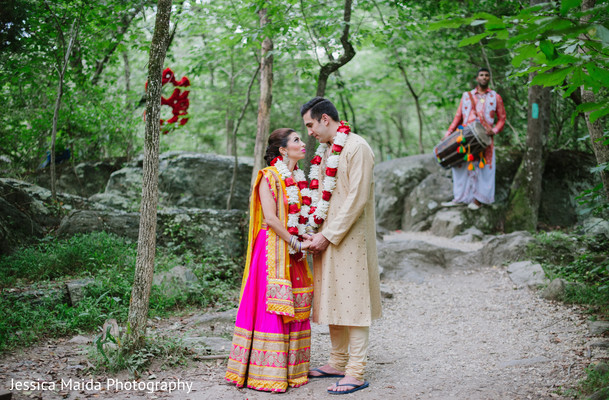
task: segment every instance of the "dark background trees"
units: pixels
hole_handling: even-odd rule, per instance
[[[563,1],[530,8],[528,2],[484,0],[479,2],[366,0],[321,4],[305,0],[262,1],[250,2],[239,0],[210,2],[175,1],[165,66],[190,79],[190,123],[161,138],[160,151],[183,150],[253,157],[257,133],[263,136],[277,127],[288,126],[304,132],[298,107],[321,90],[338,105],[339,111],[372,145],[379,161],[430,151],[441,138],[455,112],[461,92],[472,87],[478,67],[488,67],[493,73],[492,87],[504,97],[508,118],[505,130],[496,138],[498,147],[524,149],[527,145],[528,81],[535,73],[537,86],[550,88],[545,142],[546,150],[597,151],[600,175],[607,176],[606,142],[607,87],[609,83],[607,1]],[[57,112],[56,153],[69,148],[72,163],[113,157],[130,158],[142,152],[144,140],[144,92],[149,48],[156,12],[156,2],[111,0],[106,2],[3,0],[0,33],[0,86],[4,101],[0,121],[0,168],[6,175],[21,176],[34,172],[50,153],[53,112],[60,78],[57,72],[68,43],[72,25],[77,19],[79,28],[65,71],[61,106]],[[270,83],[269,123],[258,129],[260,90]],[[251,81],[253,75],[272,58],[272,74]],[[272,49],[263,54],[265,37],[272,40]],[[260,25],[260,15],[264,10],[268,23]],[[595,127],[594,140],[590,140],[590,127]],[[245,101],[251,83],[251,101]],[[165,97],[171,89],[164,86]]]

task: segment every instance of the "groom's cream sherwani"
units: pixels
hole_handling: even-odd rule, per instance
[[[367,142],[356,134],[350,133],[340,156],[337,177],[337,185],[332,195],[326,220],[319,230],[331,243],[326,250],[314,257],[314,288],[313,321],[321,324],[356,326],[371,326],[371,321],[381,316],[380,282],[376,244],[374,206],[375,208],[373,171],[374,165],[374,154]],[[320,178],[325,176],[325,156],[320,167]],[[324,186],[320,179],[320,187]]]

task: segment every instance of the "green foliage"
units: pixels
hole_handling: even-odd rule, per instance
[[[451,18],[434,23],[431,28],[435,30],[443,28],[459,28],[464,25],[477,26],[485,26],[483,31],[465,38],[460,42],[460,46],[472,45],[486,40],[495,48],[505,48],[514,53],[512,64],[520,70],[514,72],[512,76],[537,75],[531,80],[530,85],[552,86],[562,89],[565,97],[581,87],[593,91],[601,100],[585,105],[591,113],[589,119],[593,122],[609,113],[609,98],[606,91],[609,80],[609,60],[607,56],[609,13],[609,3],[601,2],[595,7],[584,13],[579,10],[582,1],[566,0],[561,2],[560,9],[547,4],[525,8],[516,15],[497,17],[487,13],[477,13],[468,18]]]
[[[70,277],[79,276],[87,273],[91,274],[103,269],[113,268],[118,266],[125,267],[135,262],[135,247],[130,241],[102,232],[96,232],[89,234],[78,234],[66,240],[57,240],[51,237],[41,240],[39,244],[31,247],[26,247],[14,254],[0,258],[0,288],[12,286],[18,283],[23,283],[52,280],[62,277]]]
[[[14,51],[0,53],[0,91],[4,100],[3,105],[4,111],[0,119],[0,154],[10,160],[16,173],[21,173],[33,169],[42,161],[50,145],[50,130],[58,84],[58,69],[62,62],[72,22],[78,19],[80,28],[64,82],[64,95],[58,121],[58,145],[71,149],[73,160],[99,159],[104,157],[129,155],[142,146],[134,142],[135,125],[140,121],[141,115],[134,114],[131,108],[126,107],[122,97],[124,93],[112,79],[108,86],[97,85],[97,80],[105,66],[115,63],[114,53],[124,34],[123,30],[128,28],[132,16],[140,10],[144,2],[133,3],[114,1],[92,4],[76,0],[69,0],[58,2],[36,2],[16,0],[15,7],[19,13],[11,17],[10,24],[17,24],[20,28],[8,47]]]
[[[528,256],[535,261],[541,263],[548,274],[552,278],[561,278],[574,284],[568,286],[564,301],[577,304],[586,304],[596,307],[596,312],[609,316],[609,243],[603,235],[595,236],[574,236],[559,232],[542,232],[536,235],[536,241],[528,248]]]
[[[550,62],[561,71],[545,71],[556,82],[562,74],[582,80],[606,79],[604,63],[593,58],[585,62],[587,73],[560,64],[579,57],[575,43],[558,43],[553,37],[569,31],[561,19],[572,21],[576,1],[564,5],[565,16],[555,15],[554,25],[536,17],[545,10],[520,10],[520,2],[483,0],[475,2],[378,0],[353,3],[349,38],[358,52],[353,60],[330,77],[325,95],[336,103],[342,116],[370,141],[380,161],[417,153],[419,124],[415,102],[398,66],[404,67],[422,110],[424,151],[429,151],[442,137],[454,115],[461,93],[472,86],[475,70],[488,64],[493,70],[494,87],[503,97],[510,123],[520,138],[524,137],[527,71],[529,59]],[[60,60],[71,22],[79,17],[81,29],[66,74],[62,107],[59,114],[57,145],[71,148],[74,162],[119,156],[131,157],[143,149],[143,109],[147,59],[155,9],[153,1],[88,3],[77,0],[51,2],[16,1],[17,6],[5,14],[21,31],[12,32],[7,50],[0,55],[0,91],[3,95],[5,112],[0,117],[0,162],[10,159],[8,173],[22,176],[39,166],[49,148],[49,133],[57,87],[55,67]],[[342,55],[342,2],[320,5],[310,0],[262,3],[241,1],[178,2],[172,14],[172,28],[177,25],[165,62],[177,75],[190,77],[190,120],[184,127],[161,138],[161,151],[180,150],[222,153],[228,152],[226,137],[240,112],[248,84],[257,67],[261,42],[267,35],[273,39],[274,75],[270,130],[286,126],[302,129],[299,107],[314,94],[320,66]],[[575,107],[564,101],[555,103],[552,121],[554,135],[549,138],[551,147],[582,149],[586,145],[577,139],[585,127],[580,123],[572,127],[566,124]],[[256,82],[238,134],[237,149],[240,156],[252,156],[256,129]],[[592,18],[593,38],[604,41],[609,33],[602,20]],[[497,145],[514,146],[511,128],[496,137]],[[261,29],[256,11],[266,6],[271,23]],[[523,40],[506,47],[505,43],[517,36]],[[591,111],[596,119],[605,109],[601,107]],[[541,36],[535,37],[538,26],[543,26]],[[438,21],[438,15],[453,16]]]
[[[590,189],[584,190],[580,195],[576,197],[580,204],[585,207],[578,209],[578,213],[583,215],[587,214],[591,214],[596,216],[600,216],[604,215],[609,208],[609,204],[607,202],[605,197],[604,192],[603,184],[601,183]]]
[[[609,397],[609,368],[607,368],[606,362],[604,368],[596,368],[597,364],[593,364],[586,368],[586,378],[580,382],[580,389],[582,394],[589,395],[596,392],[601,388],[604,392],[604,396],[596,398],[605,398]]]
[[[575,254],[572,250],[581,248],[578,245],[578,239],[565,233],[558,231],[551,231],[549,232],[540,232],[535,237],[536,241],[527,248],[527,256],[538,262],[543,262],[558,265],[563,265],[571,263],[574,259]]]
[[[180,339],[169,337],[146,337],[144,345],[136,350],[126,348],[120,345],[121,341],[110,334],[108,329],[107,336],[99,335],[95,342],[93,347],[89,348],[89,357],[93,362],[93,370],[98,373],[106,372],[115,373],[126,370],[128,370],[132,376],[139,378],[144,370],[148,368],[153,360],[159,363],[161,368],[167,367],[186,366],[189,353],[183,345]],[[115,346],[107,346],[112,343]]]
[[[1,285],[4,289],[0,296],[0,314],[4,316],[0,321],[0,352],[15,346],[31,344],[44,337],[56,337],[74,333],[91,331],[111,317],[123,324],[127,319],[128,310],[135,269],[136,244],[108,233],[92,233],[63,240],[45,240],[34,246],[24,247],[11,256],[0,259],[0,269]],[[155,271],[167,271],[179,265],[191,268],[200,281],[186,290],[166,293],[156,286],[152,288],[150,303],[150,316],[165,316],[188,307],[216,307],[220,309],[234,308],[241,272],[241,260],[234,260],[219,252],[196,254],[189,252],[179,255],[174,254],[164,249],[159,249]],[[52,289],[59,294],[63,288],[63,280],[90,276],[95,282],[87,287],[84,298],[75,306],[67,305],[62,298],[54,295]],[[40,298],[39,293],[51,293]]]

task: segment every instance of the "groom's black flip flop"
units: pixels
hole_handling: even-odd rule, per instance
[[[309,375],[309,378],[313,379],[314,378],[343,378],[345,374],[337,374],[327,373],[320,369],[322,368],[318,368],[311,370],[318,373],[321,375]]]
[[[344,391],[338,391],[328,390],[326,391],[330,394],[338,394],[336,395],[344,394],[348,394],[368,387],[370,382],[364,381],[365,382],[360,385],[348,383],[342,384],[336,383],[336,386],[345,386],[352,387],[352,389]]]

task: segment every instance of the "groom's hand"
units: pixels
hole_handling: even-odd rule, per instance
[[[317,233],[311,236],[311,242],[308,248],[308,250],[314,253],[318,253],[323,251],[327,248],[330,243],[330,241],[325,238],[321,233]]]

